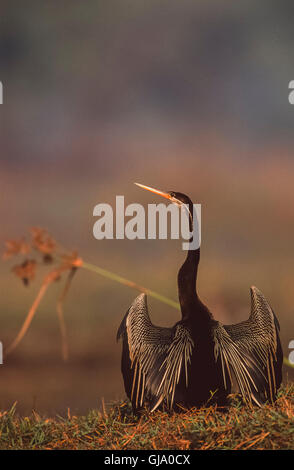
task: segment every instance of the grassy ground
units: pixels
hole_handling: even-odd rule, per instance
[[[85,416],[72,416],[69,410],[66,418],[45,419],[34,413],[31,417],[18,418],[15,406],[10,410],[0,413],[0,449],[132,449],[136,450],[147,449],[175,449],[179,450],[192,449],[294,449],[294,384],[280,390],[279,396],[275,406],[267,405],[262,408],[246,408],[235,394],[232,398],[231,405],[227,411],[216,410],[214,406],[189,410],[179,414],[158,411],[152,414],[146,413],[139,417],[134,417],[127,402],[115,404],[103,413],[95,410],[90,412]]]

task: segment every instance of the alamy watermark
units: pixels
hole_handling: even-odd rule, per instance
[[[294,365],[294,340],[291,340],[289,343],[289,344],[288,348],[293,350],[289,353],[289,354],[288,358],[290,363]]]
[[[288,100],[291,105],[294,105],[294,80],[291,80],[289,83],[288,88],[292,90],[289,94],[288,96]]]
[[[187,204],[177,205],[173,203],[166,205],[162,203],[156,204],[148,204],[147,213],[141,204],[133,203],[125,206],[124,196],[116,196],[115,212],[110,204],[104,203],[100,203],[95,206],[92,215],[98,218],[93,227],[93,235],[97,240],[108,239],[127,239],[131,240],[138,239],[168,239],[168,227],[170,227],[170,239],[184,239],[182,245],[183,250],[195,250],[199,248],[201,243],[201,204],[193,204],[193,217]]]

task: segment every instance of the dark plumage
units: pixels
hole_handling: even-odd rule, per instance
[[[122,337],[123,345],[121,366],[126,393],[132,403],[135,412],[146,404],[152,411],[163,405],[170,409],[176,409],[178,404],[188,407],[204,405],[209,399],[223,406],[231,390],[234,377],[245,402],[249,404],[253,402],[260,405],[268,400],[273,402],[282,379],[281,373],[283,356],[279,335],[279,324],[272,309],[261,292],[255,287],[251,287],[251,312],[248,320],[234,325],[223,325],[214,319],[207,307],[199,299],[196,289],[197,272],[200,254],[200,249],[188,251],[186,259],[178,272],[178,291],[182,317],[172,328],[164,328],[153,325],[149,318],[146,294],[140,294],[134,301],[127,312],[118,330],[117,338]],[[144,187],[165,197],[178,204],[187,204],[191,215],[191,230],[193,221],[193,204],[187,196],[179,193],[163,193]]]

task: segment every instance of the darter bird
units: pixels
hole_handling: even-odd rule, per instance
[[[122,354],[121,367],[126,394],[131,401],[135,413],[145,406],[152,411],[163,407],[177,410],[181,407],[198,407],[210,401],[220,406],[226,405],[228,396],[231,392],[234,378],[242,397],[247,404],[255,403],[260,406],[267,401],[274,402],[282,379],[282,369],[283,355],[279,334],[279,323],[271,307],[262,293],[255,286],[251,287],[251,312],[248,319],[240,323],[232,325],[224,325],[214,319],[212,314],[199,298],[196,286],[197,274],[200,256],[200,248],[188,251],[185,261],[178,272],[178,292],[182,318],[172,328],[158,327],[151,322],[148,312],[146,295],[142,293],[134,300],[122,321],[117,333],[117,339],[122,338]],[[179,206],[185,205],[189,209],[190,232],[193,233],[194,210],[192,201],[186,195],[176,192],[162,192],[146,186],[137,184],[141,187],[166,198]]]

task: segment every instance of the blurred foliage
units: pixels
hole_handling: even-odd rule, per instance
[[[2,3],[3,14],[0,22],[0,67],[5,95],[5,110],[0,138],[10,151],[2,153],[1,158],[11,163],[49,158],[57,160],[64,159],[70,153],[78,153],[69,145],[77,132],[86,139],[93,133],[100,136],[100,143],[106,140],[106,129],[110,132],[114,129],[129,133],[141,128],[164,132],[173,126],[188,128],[198,132],[207,126],[244,144],[271,141],[275,138],[291,139],[293,126],[293,110],[288,102],[288,82],[293,79],[292,52],[294,37],[292,25],[293,4],[288,0],[282,3],[264,0],[257,3],[252,1],[237,2],[221,0],[193,1],[121,0],[76,2],[62,1],[42,2],[31,0],[22,5],[6,0]],[[94,158],[94,150],[90,147],[83,154],[83,158]]]

